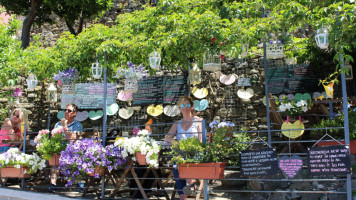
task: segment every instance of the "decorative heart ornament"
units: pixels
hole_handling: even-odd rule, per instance
[[[81,122],[87,119],[88,117],[88,111],[84,111],[80,112],[78,111],[76,116],[75,119],[76,120],[80,122]]]
[[[191,92],[195,97],[200,99],[204,98],[208,95],[208,91],[207,88],[202,88],[200,89],[196,87],[193,87],[192,91]]]
[[[262,100],[262,102],[266,107],[266,96],[264,96]],[[275,100],[279,99],[278,98],[278,97],[274,95],[271,97]],[[271,106],[270,101],[269,102],[269,106]]]
[[[104,113],[103,114],[103,110],[101,110],[95,111],[93,110],[88,113],[88,117],[92,120],[96,120],[101,118],[102,117]]]
[[[296,101],[305,100],[310,100],[311,99],[311,95],[308,93],[300,94],[302,93],[296,93],[295,95],[295,99]]]
[[[194,109],[198,111],[202,111],[206,109],[207,107],[208,109],[208,101],[205,99],[204,99],[200,101],[199,100],[195,100],[194,103]]]
[[[124,119],[128,119],[132,116],[134,112],[133,108],[129,107],[130,108],[121,108],[119,111],[119,116]]]
[[[222,74],[219,79],[220,79],[220,82],[226,85],[230,85],[234,83],[236,80],[236,75],[234,74],[226,75]]]
[[[303,164],[303,162],[301,158],[297,155],[293,155],[292,157],[287,156],[283,156],[279,158],[278,165],[281,170],[284,174],[290,178],[294,178],[301,169]]]
[[[314,92],[313,95],[313,99],[315,100],[319,99],[320,96],[322,96],[322,94],[318,92]]]
[[[172,117],[177,116],[180,112],[178,106],[174,105],[173,106],[169,105],[166,105],[164,108],[164,114],[170,117]]]
[[[298,120],[293,123],[291,122],[284,122],[281,127],[281,130],[285,130],[281,133],[287,137],[292,138],[294,138],[292,139],[299,137],[304,133],[304,127],[305,128],[303,123]],[[288,129],[303,129],[303,130],[286,130]]]
[[[251,98],[254,94],[254,93],[253,89],[249,88],[245,90],[243,89],[239,89],[237,93],[238,97],[242,99],[247,100]]]
[[[288,100],[292,100],[296,97],[292,94],[288,94],[287,96]]]
[[[279,95],[278,99],[281,100],[282,100],[287,97],[285,94],[280,94],[282,95]]]
[[[117,103],[114,103],[109,106],[107,106],[107,115],[111,115],[109,116],[116,114],[119,109],[119,107]]]
[[[63,111],[59,111],[57,114],[57,118],[60,120],[62,120],[65,116],[65,112]]]
[[[161,105],[153,106],[155,105],[151,105],[147,107],[147,113],[152,116],[158,116],[162,114],[163,112],[163,106]]]
[[[117,96],[117,100],[118,99],[121,101],[127,101],[131,99],[132,97],[132,95],[133,93],[121,90],[118,94]]]

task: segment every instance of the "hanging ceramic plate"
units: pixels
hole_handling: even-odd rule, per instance
[[[88,111],[84,111],[80,112],[78,111],[76,116],[75,119],[76,120],[80,122],[81,122],[87,119],[88,117]]]
[[[63,111],[59,111],[57,114],[57,118],[60,120],[62,120],[65,116],[65,112]]]
[[[262,101],[264,105],[266,106],[266,96],[263,97]],[[274,98],[274,100],[277,100],[278,99],[278,97],[274,95],[271,97]],[[269,103],[269,106],[271,106],[271,104]],[[269,101],[270,102],[270,101]]]
[[[290,122],[284,122],[282,125],[281,130],[286,130],[281,133],[287,137],[292,138],[294,138],[293,139],[301,136],[304,132],[304,128],[304,124],[298,120],[297,119],[294,123]],[[290,131],[286,129],[288,129],[303,129],[303,130],[292,130]]]
[[[92,120],[96,120],[101,118],[102,117],[104,113],[103,114],[103,110],[101,110],[95,111],[93,110],[88,113],[88,117]]]
[[[172,105],[166,105],[164,108],[164,114],[170,117],[172,117],[177,116],[180,112],[178,106],[176,105],[170,106]]]
[[[288,94],[287,96],[288,100],[292,100],[296,97],[292,94]]]
[[[209,104],[207,100],[205,99],[201,100],[195,100],[194,103],[194,109],[198,111],[204,111],[207,107],[208,109],[208,104]]]
[[[193,87],[191,92],[195,97],[200,99],[204,98],[208,95],[208,91],[207,88],[202,88],[200,89],[196,87]]]
[[[236,75],[234,74],[226,75],[222,74],[219,79],[221,83],[226,84],[224,85],[229,85],[233,84],[236,80]]]
[[[121,90],[118,94],[117,96],[117,100],[118,99],[121,101],[127,101],[131,99],[132,97],[132,95],[133,93]]]
[[[162,114],[163,112],[163,106],[161,105],[153,106],[155,105],[151,105],[147,107],[147,113],[152,116],[158,116]]]
[[[318,92],[314,92],[313,94],[313,98],[314,100],[319,98],[323,95],[322,94]]]
[[[117,103],[114,103],[112,104],[106,108],[107,110],[107,115],[111,115],[109,116],[116,114],[119,109],[119,107]]]
[[[128,119],[132,116],[134,112],[133,108],[129,107],[130,108],[121,108],[119,111],[119,116],[124,119]]]
[[[249,88],[248,89],[244,90],[246,89],[239,89],[237,93],[237,94],[239,98],[247,100],[251,98],[254,94],[254,93],[253,89]]]

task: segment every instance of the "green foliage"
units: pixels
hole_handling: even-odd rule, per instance
[[[7,116],[8,114],[8,109],[7,105],[2,104],[1,106],[0,104],[0,122],[3,122]]]
[[[170,159],[170,164],[176,164],[193,163],[197,163],[208,162],[208,156],[207,145],[203,143],[196,137],[190,137],[192,138],[183,139],[179,141],[175,141],[171,148],[171,151],[166,154],[173,156],[172,157],[171,161]]]

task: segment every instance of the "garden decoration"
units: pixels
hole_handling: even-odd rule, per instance
[[[318,29],[315,36],[315,40],[317,45],[320,49],[327,49],[329,44],[328,35],[329,37],[328,31],[325,27],[321,27],[323,28]]]
[[[79,77],[78,72],[74,67],[66,70],[60,71],[59,70],[59,74],[55,74],[53,78],[54,80],[58,81],[58,86],[62,86],[62,93],[65,94],[75,94],[75,82]]]
[[[302,168],[303,162],[302,158],[297,155],[292,155],[294,156],[283,156],[279,158],[278,163],[279,168],[280,168],[284,175],[285,175],[289,178],[294,178]]]
[[[134,95],[130,92],[127,92],[122,90],[118,93],[117,98],[118,99],[121,101],[127,101],[131,99],[132,99],[132,95]]]
[[[338,84],[339,82],[338,77],[340,74],[340,72],[338,71],[336,71],[334,72],[324,79],[323,80],[319,80],[319,85],[322,84],[325,90],[325,94],[326,94],[325,98],[333,98],[333,94],[334,90],[333,87],[335,83]]]
[[[101,118],[104,115],[103,110],[101,110],[95,111],[93,110],[88,113],[88,117],[92,120],[96,120]]]
[[[150,115],[155,117],[161,115],[163,112],[163,106],[161,105],[153,106],[155,105],[151,105],[147,107],[147,113]]]
[[[222,74],[219,79],[221,83],[226,84],[224,85],[229,85],[233,84],[236,80],[237,79],[237,75],[233,74],[227,75]]]
[[[138,88],[138,80],[139,80],[146,77],[148,75],[147,72],[142,65],[140,65],[137,67],[131,62],[127,62],[128,68],[126,69],[119,68],[115,77],[113,78],[118,78],[125,77],[125,82],[124,91],[133,93],[137,92]]]
[[[207,88],[201,88],[193,87],[191,91],[191,92],[196,98],[201,99],[205,98],[208,94],[209,93]]]
[[[249,44],[242,44],[242,49],[241,58],[246,58],[248,56]]]
[[[80,122],[85,121],[89,116],[88,115],[88,111],[77,111],[77,116],[76,114],[75,120],[79,121]]]
[[[294,123],[289,121],[289,117],[287,117],[287,121],[283,123],[281,127],[282,133],[284,135],[287,137],[294,139],[301,136],[304,132],[304,127],[305,129],[303,122],[301,121],[301,117],[299,117],[299,120],[294,122]],[[301,129],[299,130],[291,130],[293,129]]]
[[[286,97],[289,99],[287,100],[292,100],[296,97],[292,94],[288,94]]]
[[[318,92],[314,92],[312,96],[314,100],[321,99],[319,100],[323,99],[326,95],[326,93],[324,92],[320,93]]]
[[[178,106],[176,105],[170,106],[172,105],[166,105],[164,108],[164,114],[170,117],[173,117],[179,115],[180,113]]]
[[[348,70],[348,75],[345,74],[345,80],[353,80],[353,69],[351,64],[347,61],[345,61],[345,63],[344,68]]]
[[[121,108],[119,111],[119,116],[124,119],[129,119],[134,113],[134,109],[130,107],[128,108]]]
[[[47,96],[47,101],[52,103],[57,102],[57,88],[53,85],[55,84],[51,83],[46,92],[47,93],[46,98]]]
[[[116,103],[114,103],[109,106],[107,106],[107,115],[111,115],[110,116],[114,115],[118,112],[119,108],[118,104]]]
[[[126,165],[126,160],[122,153],[122,149],[119,147],[113,145],[109,145],[104,148],[99,140],[87,139],[83,139],[70,143],[67,147],[62,153],[59,162],[59,166],[58,168],[60,172],[64,177],[67,182],[66,187],[70,186],[74,183],[78,182],[88,175],[94,175],[95,178],[99,178],[104,168],[110,172]]]
[[[203,70],[206,71],[220,71],[221,69],[221,56],[218,54],[212,54],[208,49],[208,51],[204,53],[203,60]]]
[[[137,136],[129,138],[121,138],[117,141],[116,141],[114,145],[122,148],[122,154],[125,159],[129,155],[133,156],[133,160],[137,160],[138,161],[140,165],[150,165],[148,166],[157,168],[159,164],[158,161],[158,157],[161,147],[157,141],[149,137],[150,133],[148,130],[145,129],[143,130],[138,131]],[[137,132],[137,129],[133,131]]]
[[[195,85],[199,84],[200,82],[201,84],[201,71],[196,63],[194,64],[192,69],[190,69],[190,75],[189,73],[190,79],[190,84]]]
[[[102,75],[103,69],[102,65],[100,65],[98,60],[96,60],[96,62],[92,64],[91,68],[92,74],[95,79],[100,79]]]
[[[275,41],[271,41],[267,43],[266,51],[267,49],[266,56],[267,54],[267,59],[272,59],[283,58],[283,45],[281,41],[279,40]]]
[[[208,108],[209,103],[208,100],[204,99],[202,100],[195,100],[194,103],[194,110],[199,111],[203,111],[207,108]]]
[[[43,159],[48,160],[50,166],[58,166],[59,164],[59,157],[61,152],[66,148],[67,144],[68,143],[64,140],[64,136],[63,134],[64,132],[63,127],[59,126],[60,127],[54,128],[51,132],[51,137],[49,137],[49,130],[43,130],[39,131],[37,136],[35,137],[34,141],[36,144],[36,148],[39,153]]]
[[[1,177],[4,178],[29,178],[31,173],[32,174],[38,171],[36,170],[41,170],[46,166],[45,164],[45,160],[40,158],[39,156],[34,153],[30,155],[30,154],[21,153],[18,148],[10,148],[7,152],[0,154],[0,169]]]
[[[294,97],[294,98],[297,102],[303,100],[311,100],[311,95],[308,93],[303,93],[305,94],[300,93],[296,93]]]
[[[239,89],[237,92],[237,96],[242,99],[247,100],[248,100],[253,97],[254,93],[253,89],[251,88],[247,88],[249,89],[244,90],[246,89]]]
[[[65,116],[65,112],[62,110],[63,111],[59,111],[57,114],[57,119],[62,120]]]
[[[265,95],[262,99],[262,103],[266,106],[266,97]],[[278,98],[277,96],[273,95],[272,94],[272,98],[275,100],[279,99]],[[269,101],[269,106],[271,106],[270,99]]]
[[[155,51],[149,54],[149,60],[150,66],[153,70],[154,69],[158,70],[160,66],[161,58],[161,57],[160,53],[155,50]]]
[[[35,75],[32,73],[30,73],[30,74],[26,80],[28,88],[28,90],[35,90],[36,86],[37,86],[38,82],[36,75]]]

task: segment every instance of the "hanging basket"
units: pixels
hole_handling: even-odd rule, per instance
[[[124,91],[127,92],[129,92],[134,93],[138,91],[138,83],[137,79],[133,78],[126,78],[125,81]]]
[[[21,166],[20,168],[16,168],[13,166],[7,166],[3,168],[0,168],[0,173],[2,178],[30,178],[31,175],[26,173],[25,174],[25,170],[27,172],[30,170],[26,167],[28,166]]]
[[[52,154],[52,157],[49,161],[48,159],[49,165],[50,166],[58,166],[59,164],[59,159],[61,155],[62,154]]]
[[[221,163],[197,163],[199,164],[191,163],[187,163],[179,165],[178,169],[179,173],[179,178],[184,179],[218,179],[222,180],[224,177],[224,172],[226,164],[225,162]]]
[[[63,84],[62,87],[62,93],[65,94],[75,94],[75,84],[74,82],[70,82],[70,83]]]
[[[139,165],[148,165],[150,164],[146,162],[146,157],[143,153],[142,155],[141,152],[136,152],[136,159]]]
[[[94,173],[90,173],[87,175],[94,177],[95,173],[99,174],[99,176],[102,176],[103,175],[105,171],[105,167],[101,167],[96,165],[94,171]]]

